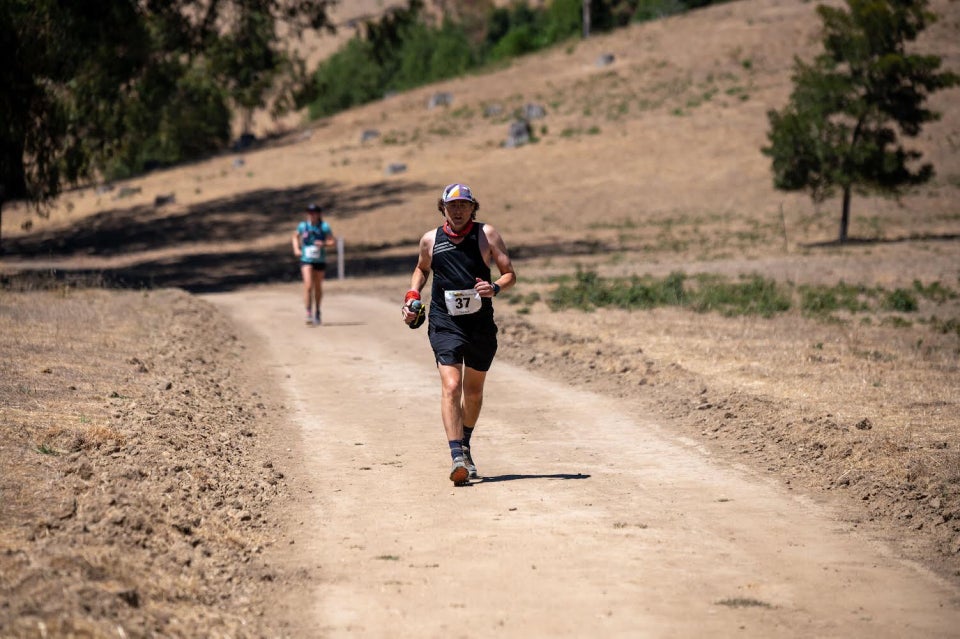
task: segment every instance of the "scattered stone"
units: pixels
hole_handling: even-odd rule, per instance
[[[855,425],[855,428],[859,430],[872,430],[872,423],[868,418],[864,418]]]
[[[362,132],[361,137],[361,143],[363,143],[380,137],[380,131],[375,129],[367,129]]]
[[[603,67],[611,65],[615,60],[614,54],[609,53],[605,53],[600,55],[596,61],[596,66]]]
[[[432,109],[439,106],[449,106],[452,102],[452,94],[447,92],[439,92],[432,95],[428,101],[428,108]]]
[[[120,188],[114,199],[121,199],[135,195],[140,193],[142,189],[139,187],[129,187],[125,186]]]
[[[388,175],[393,175],[405,172],[407,168],[406,164],[400,163],[389,163],[384,172]]]
[[[122,590],[116,594],[126,604],[133,608],[139,608],[140,604],[139,594],[136,589],[130,589],[126,590]]]
[[[175,196],[174,192],[166,195],[156,195],[154,203],[155,207],[161,207],[170,204],[175,203]]]
[[[512,122],[509,126],[507,139],[503,144],[508,148],[515,148],[526,144],[530,142],[532,134],[532,130],[528,121],[523,119]]]
[[[523,117],[527,120],[543,119],[546,115],[546,110],[542,105],[531,103],[525,106],[523,110]]]
[[[90,479],[94,474],[93,466],[88,460],[84,459],[79,465],[76,470],[77,475],[82,479],[86,481]]]

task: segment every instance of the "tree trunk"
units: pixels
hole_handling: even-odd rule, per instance
[[[844,245],[847,241],[850,215],[851,185],[846,185],[843,190],[842,211],[840,227],[839,243]]]
[[[3,139],[3,143],[0,147],[0,186],[4,199],[14,200],[27,198],[28,194],[26,179],[26,172],[23,159],[25,154],[23,140],[12,140],[8,137]]]
[[[587,39],[590,34],[591,25],[590,20],[590,10],[591,0],[582,0],[582,12],[583,34],[583,38]]]
[[[25,198],[28,193],[25,168],[23,162],[23,143],[18,141],[10,144],[5,144],[0,153],[0,204],[0,254],[3,254],[2,235],[2,210],[5,202]]]

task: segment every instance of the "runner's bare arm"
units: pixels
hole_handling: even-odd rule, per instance
[[[296,257],[300,257],[301,253],[300,238],[299,233],[294,232],[292,236],[292,242],[293,252]]]
[[[408,324],[415,319],[417,315],[409,310],[408,303],[413,299],[419,299],[420,292],[426,284],[431,268],[433,247],[435,236],[435,231],[429,231],[422,236],[419,245],[419,251],[418,262],[411,277],[410,289],[405,297],[404,304],[402,307],[402,317],[404,322]],[[411,294],[416,291],[415,297]]]
[[[422,236],[419,245],[419,253],[418,262],[412,275],[410,289],[420,292],[428,279],[432,263],[432,253],[435,236],[434,231],[429,231]]]
[[[500,291],[508,289],[516,283],[516,274],[503,239],[497,230],[489,224],[484,224],[483,233],[487,245],[485,255],[489,264],[495,265],[501,276],[489,283],[479,282],[476,290],[483,297],[492,297],[494,293],[494,282]]]

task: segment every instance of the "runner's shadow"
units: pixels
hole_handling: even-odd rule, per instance
[[[574,474],[566,473],[557,473],[555,474],[508,474],[504,475],[483,477],[479,483],[489,483],[529,479],[552,479],[568,480],[589,479],[591,475],[579,473]]]

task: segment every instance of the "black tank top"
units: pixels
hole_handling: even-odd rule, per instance
[[[485,262],[481,253],[479,243],[479,236],[483,228],[483,223],[476,222],[467,236],[458,244],[454,244],[443,230],[443,226],[437,228],[432,257],[433,279],[431,293],[431,321],[442,316],[459,324],[473,324],[482,321],[492,321],[493,313],[491,298],[481,298],[482,306],[479,312],[467,315],[450,316],[447,311],[444,299],[444,290],[474,289],[477,277],[485,281],[490,281],[491,269]]]

